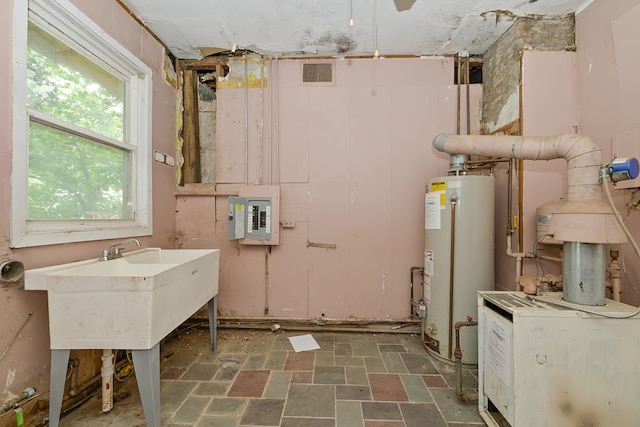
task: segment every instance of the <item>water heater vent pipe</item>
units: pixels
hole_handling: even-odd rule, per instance
[[[545,137],[505,136],[471,135],[450,135],[442,134],[433,139],[433,145],[439,151],[454,154],[463,154],[500,157],[507,157],[526,160],[548,160],[562,158],[567,160],[569,186],[568,191],[568,200],[601,200],[602,191],[599,178],[599,170],[602,165],[601,154],[602,149],[589,138],[578,134],[567,134]]]
[[[628,240],[615,220],[611,208],[603,199],[600,172],[602,165],[602,149],[589,138],[578,134],[566,134],[545,137],[470,135],[454,135],[440,134],[433,139],[433,146],[439,151],[454,154],[464,154],[497,157],[506,157],[525,160],[549,160],[563,158],[567,161],[568,179],[568,202],[552,219],[550,230],[558,240],[591,243],[622,243]]]

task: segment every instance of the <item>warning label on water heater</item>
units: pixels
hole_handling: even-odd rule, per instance
[[[428,191],[432,192],[441,191],[446,191],[446,181],[435,181],[431,183],[430,190]]]
[[[440,213],[441,209],[441,204],[445,194],[445,192],[437,191],[439,192],[430,192],[426,194],[425,201],[425,229],[435,229],[437,230],[441,228],[441,217]]]
[[[423,281],[424,287],[423,298],[427,303],[431,302],[430,294],[431,288],[431,277],[433,276],[434,268],[434,254],[433,250],[426,249],[424,253],[424,264]]]
[[[424,273],[430,276],[433,276],[434,270],[434,251],[429,249],[426,249],[424,255]]]

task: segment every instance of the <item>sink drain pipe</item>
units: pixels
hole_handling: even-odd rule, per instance
[[[102,380],[102,412],[105,413],[109,412],[113,407],[113,383],[114,367],[113,363],[114,355],[112,349],[104,349],[103,351],[101,372]]]
[[[80,362],[79,358],[75,357],[70,359],[69,360],[69,365],[71,368],[71,373],[69,391],[69,396],[74,397],[78,395],[77,376],[79,366]]]

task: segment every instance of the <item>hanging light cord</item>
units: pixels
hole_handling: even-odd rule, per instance
[[[353,0],[350,0],[350,18],[349,23],[350,27],[352,27],[354,26],[353,11]]]

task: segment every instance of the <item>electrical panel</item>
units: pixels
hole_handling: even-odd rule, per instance
[[[245,238],[263,240],[268,240],[271,238],[272,220],[272,202],[271,198],[259,198],[229,197],[229,222],[228,235],[230,240],[242,239]]]
[[[228,217],[228,240],[234,240],[246,237],[246,199],[238,197],[229,197],[228,202],[229,206]]]
[[[228,218],[228,240],[237,240],[239,244],[254,245],[279,245],[278,209],[279,205],[279,187],[271,186],[242,186],[238,196],[229,197]]]

